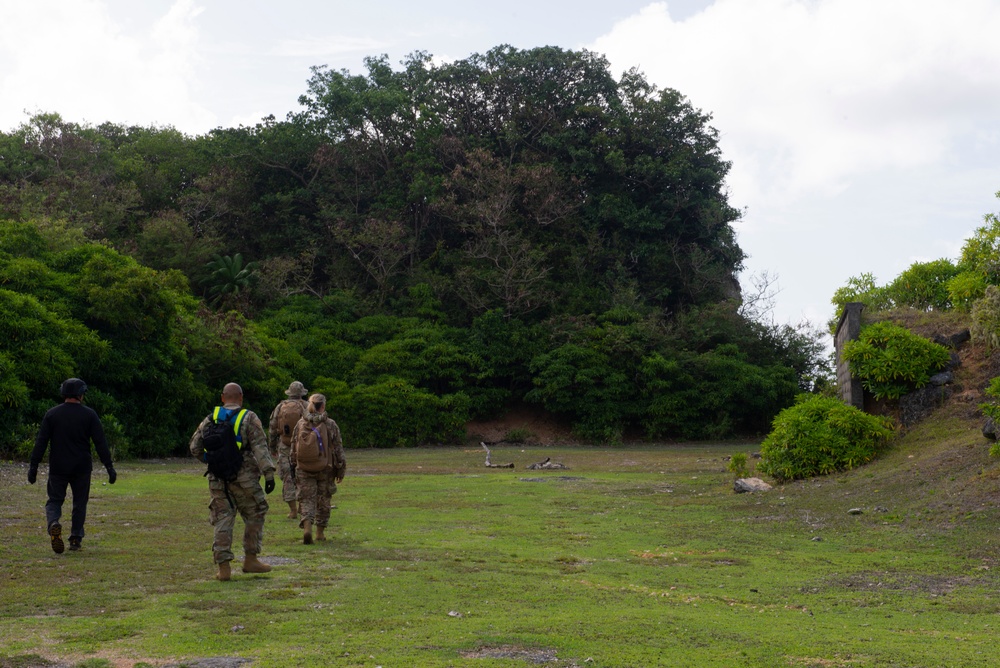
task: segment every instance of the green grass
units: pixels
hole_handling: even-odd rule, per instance
[[[0,667],[32,665],[32,657],[75,666],[175,665],[206,657],[252,658],[254,666],[657,666],[993,666],[1000,660],[1000,604],[994,552],[995,509],[985,503],[996,484],[995,467],[968,429],[938,424],[931,432],[914,431],[882,461],[864,469],[776,488],[768,494],[734,495],[725,457],[746,446],[720,445],[596,448],[493,448],[493,462],[516,462],[517,469],[486,469],[481,447],[348,451],[349,474],[336,497],[329,542],[306,547],[276,492],[266,526],[263,559],[279,561],[268,575],[244,575],[237,567],[229,584],[213,580],[207,486],[197,463],[182,461],[121,463],[118,484],[107,487],[103,473],[95,475],[84,552],[54,555],[44,534],[44,475],[33,488],[25,482],[23,465],[1,467]],[[524,470],[547,456],[570,467],[564,471]]]

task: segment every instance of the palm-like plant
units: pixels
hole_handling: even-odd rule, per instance
[[[201,284],[207,286],[207,293],[210,303],[215,303],[237,297],[248,290],[256,282],[257,263],[253,262],[244,263],[241,253],[237,253],[232,256],[226,256],[214,255],[212,260],[204,265],[210,274],[202,280]]]

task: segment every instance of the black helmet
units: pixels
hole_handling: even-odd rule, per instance
[[[60,389],[60,395],[63,397],[80,397],[86,392],[88,388],[85,382],[78,378],[69,378],[62,383]]]

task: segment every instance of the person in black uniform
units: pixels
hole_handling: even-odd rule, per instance
[[[28,483],[36,483],[38,467],[50,442],[49,473],[47,487],[48,500],[46,504],[47,532],[54,552],[62,553],[64,548],[60,518],[67,487],[72,488],[73,502],[70,538],[70,551],[81,549],[92,474],[91,440],[96,448],[97,454],[107,470],[110,484],[114,484],[117,477],[100,419],[94,410],[82,404],[82,398],[87,389],[86,383],[78,378],[68,378],[59,389],[64,402],[48,410],[43,418],[30,459]]]

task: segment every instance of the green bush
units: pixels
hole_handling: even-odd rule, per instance
[[[982,297],[987,286],[986,275],[978,271],[962,271],[949,280],[946,285],[952,305],[958,310],[967,311],[974,305],[975,301]]]
[[[620,442],[624,429],[636,410],[637,388],[627,366],[628,359],[611,357],[606,349],[568,343],[535,358],[531,366],[535,388],[524,395],[527,401],[541,404],[547,411],[571,417],[574,431],[579,437],[605,443]]]
[[[643,360],[639,378],[647,402],[643,407],[641,423],[648,438],[716,439],[733,434],[762,434],[767,430],[771,416],[792,403],[799,390],[794,370],[779,364],[765,366],[752,364],[738,347],[732,344],[724,344],[699,355],[680,354],[674,359],[668,359],[656,352]]]
[[[511,443],[527,443],[534,435],[530,429],[522,427],[517,427],[509,430],[505,433],[502,439],[504,442]]]
[[[877,398],[897,399],[902,395],[926,385],[931,375],[943,368],[950,358],[948,350],[942,346],[917,335],[902,327],[888,322],[880,322],[863,327],[858,339],[845,344],[842,351],[842,358],[849,362],[852,374],[860,380],[863,386]]]
[[[862,273],[861,275],[849,278],[846,285],[836,290],[830,302],[836,307],[835,315],[831,323],[831,330],[836,327],[837,323],[844,312],[844,308],[848,303],[857,302],[864,304],[866,310],[870,312],[884,311],[892,308],[893,302],[886,287],[877,286],[873,273]]]
[[[818,396],[811,396],[782,411],[773,421],[773,429],[761,445],[761,458],[758,469],[780,481],[804,478],[853,468],[870,461],[889,443],[893,432],[892,423],[886,418],[870,415],[837,399]]]
[[[941,310],[950,308],[952,304],[948,284],[960,271],[949,259],[940,259],[935,261],[914,263],[894,280],[885,290],[896,307],[910,307],[922,310],[936,309]]]
[[[1000,282],[1000,217],[993,213],[984,215],[984,225],[976,229],[971,237],[965,240],[961,253],[960,263],[963,269],[980,272],[991,285]]]
[[[975,302],[972,308],[971,315],[972,323],[970,329],[973,338],[977,341],[983,342],[989,350],[1000,348],[1000,289],[996,286],[989,286],[986,290],[984,296]]]
[[[733,474],[736,479],[749,477],[750,470],[748,466],[748,455],[744,452],[736,452],[731,457],[726,469]]]
[[[314,384],[314,390],[327,395],[327,411],[341,429],[345,448],[375,447],[379,448],[408,447],[431,443],[451,443],[459,441],[464,433],[464,426],[468,418],[468,398],[460,393],[440,397],[415,387],[401,379],[390,378],[376,384],[350,387],[344,382],[319,377]]]
[[[991,401],[978,405],[983,414],[1000,424],[1000,377],[994,377],[984,391]],[[989,452],[991,456],[1000,457],[1000,441],[996,441],[991,447]]]

